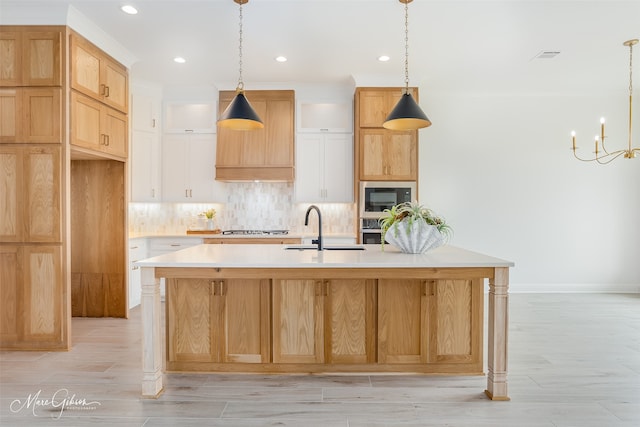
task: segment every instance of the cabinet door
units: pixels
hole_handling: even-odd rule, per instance
[[[164,135],[162,143],[162,200],[170,202],[184,202],[189,201],[188,174],[187,170],[188,166],[188,137],[184,135]]]
[[[268,363],[270,346],[270,284],[268,279],[226,279],[215,281],[213,290],[214,296],[214,331],[213,347],[215,355],[214,360],[221,362],[256,363]]]
[[[430,363],[463,363],[478,364],[477,371],[482,371],[482,329],[483,307],[483,288],[482,279],[474,280],[440,280],[428,281],[429,311],[429,346],[428,359]]]
[[[22,61],[23,71],[23,84],[26,86],[61,86],[61,48],[62,32],[56,31],[34,32],[30,31],[23,34],[22,47],[23,57]]]
[[[384,179],[386,170],[385,147],[385,135],[386,131],[382,129],[362,129],[360,132],[360,180],[377,180]]]
[[[19,242],[23,241],[25,231],[23,225],[23,218],[22,214],[24,202],[23,181],[23,152],[22,148],[11,146],[0,145],[0,194],[2,194],[2,204],[0,204],[0,240],[4,242]]]
[[[132,124],[132,129],[135,131],[143,131],[153,133],[157,133],[159,129],[159,121],[161,100],[161,96],[149,95],[141,92],[146,89],[134,88],[132,91],[132,112],[131,116]]]
[[[299,134],[297,137],[296,160],[297,167],[296,168],[295,197],[297,202],[318,202],[323,201],[323,193],[324,187],[323,172],[325,160],[324,157],[324,136],[320,134]]]
[[[25,239],[29,242],[61,242],[61,148],[57,146],[37,146],[24,149],[24,184],[23,188],[24,198],[24,205],[22,217],[25,222]]]
[[[103,136],[101,132],[101,104],[95,100],[72,91],[71,94],[71,116],[70,120],[71,124],[70,137],[71,135],[71,144],[92,149],[99,150],[103,143]]]
[[[324,299],[322,295],[323,282],[319,280],[301,280],[288,279],[286,280],[273,280],[273,363],[324,363],[324,332],[322,319]]]
[[[128,81],[126,68],[105,56],[101,57],[101,67],[100,74],[101,82],[103,86],[101,90],[103,95],[101,99],[108,105],[124,113],[128,113]]]
[[[101,106],[101,130],[103,143],[101,147],[101,150],[120,157],[127,157],[127,143],[128,127],[126,115],[112,108]]]
[[[21,247],[17,246],[0,245],[0,344],[7,343],[11,343],[15,344],[21,340],[24,320],[21,314],[22,296],[22,252]]]
[[[214,193],[215,173],[214,169],[215,161],[215,134],[194,134],[188,136],[188,156],[187,160],[188,164],[187,170],[188,176],[189,202],[211,202],[215,200]]]
[[[136,202],[156,202],[160,201],[160,148],[159,139],[156,134],[147,132],[134,130],[132,134],[130,163],[131,165],[131,201]]]
[[[379,279],[378,284],[378,363],[406,363],[411,364],[426,363],[428,359],[428,311],[427,282],[419,279]]]
[[[381,128],[383,123],[388,115],[390,110],[388,106],[388,91],[382,90],[368,90],[359,92],[359,126],[364,127]]]
[[[97,49],[77,36],[72,34],[70,38],[71,52],[71,87],[79,91],[96,99],[100,99],[102,95],[100,74],[101,66],[101,60],[100,55]]]
[[[206,279],[167,279],[166,285],[167,311],[167,350],[169,362],[194,362],[215,361],[214,354],[216,348],[213,343],[213,323],[214,313],[212,304],[213,290],[213,281]]]
[[[337,203],[348,203],[353,202],[353,136],[350,134],[326,134],[324,137],[324,169],[323,173],[324,189],[324,202]]]
[[[21,68],[22,52],[21,33],[16,31],[4,31],[4,29],[0,29],[0,86],[19,86],[22,81]]]
[[[325,281],[323,290],[326,295],[324,320],[325,332],[325,359],[327,363],[375,363],[375,306],[375,281],[361,279],[335,280]]]
[[[61,89],[57,88],[25,88],[22,101],[24,122],[22,132],[22,136],[18,142],[37,143],[62,143],[61,116]]]
[[[58,242],[61,238],[61,217],[60,213],[61,199],[60,185],[61,179],[61,147],[33,147],[27,148],[1,146],[0,151],[0,169],[2,173],[0,180],[4,203],[1,208],[0,223],[0,235],[2,241],[15,242]]]
[[[0,91],[0,143],[9,143],[18,142],[19,134],[21,134],[21,121],[19,119],[22,109],[22,93],[21,89],[13,88],[2,88]]]
[[[387,169],[385,174],[387,179],[392,180],[410,181],[417,179],[417,148],[415,132],[409,132],[387,131],[386,134],[385,156]]]

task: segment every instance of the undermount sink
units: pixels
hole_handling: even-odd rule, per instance
[[[361,245],[331,245],[327,246],[323,246],[323,250],[356,250],[358,251],[365,250],[365,247]],[[284,247],[285,250],[317,250],[317,245],[289,245]]]

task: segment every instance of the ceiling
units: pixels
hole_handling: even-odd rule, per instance
[[[640,1],[513,0],[497,1],[475,0],[416,0],[409,4],[409,60],[410,84],[431,91],[502,93],[571,93],[628,91],[629,50],[621,44],[626,40],[640,37]],[[404,5],[397,0],[252,0],[243,6],[243,75],[246,87],[272,83],[354,83],[360,86],[379,84],[400,86],[404,84]],[[221,89],[234,89],[238,76],[238,5],[231,0],[4,0],[0,4],[0,23],[23,23],[31,18],[25,7],[66,10],[70,5],[122,45],[135,59],[131,64],[131,77],[165,85],[213,85]],[[127,2],[139,9],[138,15],[126,15],[118,8]],[[542,51],[560,51],[553,59],[534,59]],[[175,55],[187,58],[185,65],[172,62]],[[392,59],[384,64],[376,59],[384,53]],[[280,64],[273,59],[280,54],[289,58]],[[640,51],[634,68],[639,76]],[[41,16],[35,23],[45,23]]]

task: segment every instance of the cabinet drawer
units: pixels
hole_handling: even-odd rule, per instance
[[[202,238],[181,237],[171,238],[151,238],[149,242],[149,256],[154,256],[166,253],[174,252],[179,250],[198,245],[203,243]]]

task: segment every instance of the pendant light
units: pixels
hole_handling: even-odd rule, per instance
[[[251,106],[244,94],[244,84],[242,76],[242,43],[243,39],[242,22],[242,5],[250,0],[232,0],[239,5],[239,77],[236,91],[236,95],[226,109],[221,115],[218,121],[220,127],[236,130],[254,130],[264,128],[264,124]]]
[[[408,55],[408,4],[413,0],[398,0],[405,5],[405,89],[401,98],[383,123],[383,127],[392,130],[414,130],[430,126],[432,124],[410,93],[409,88]]]

